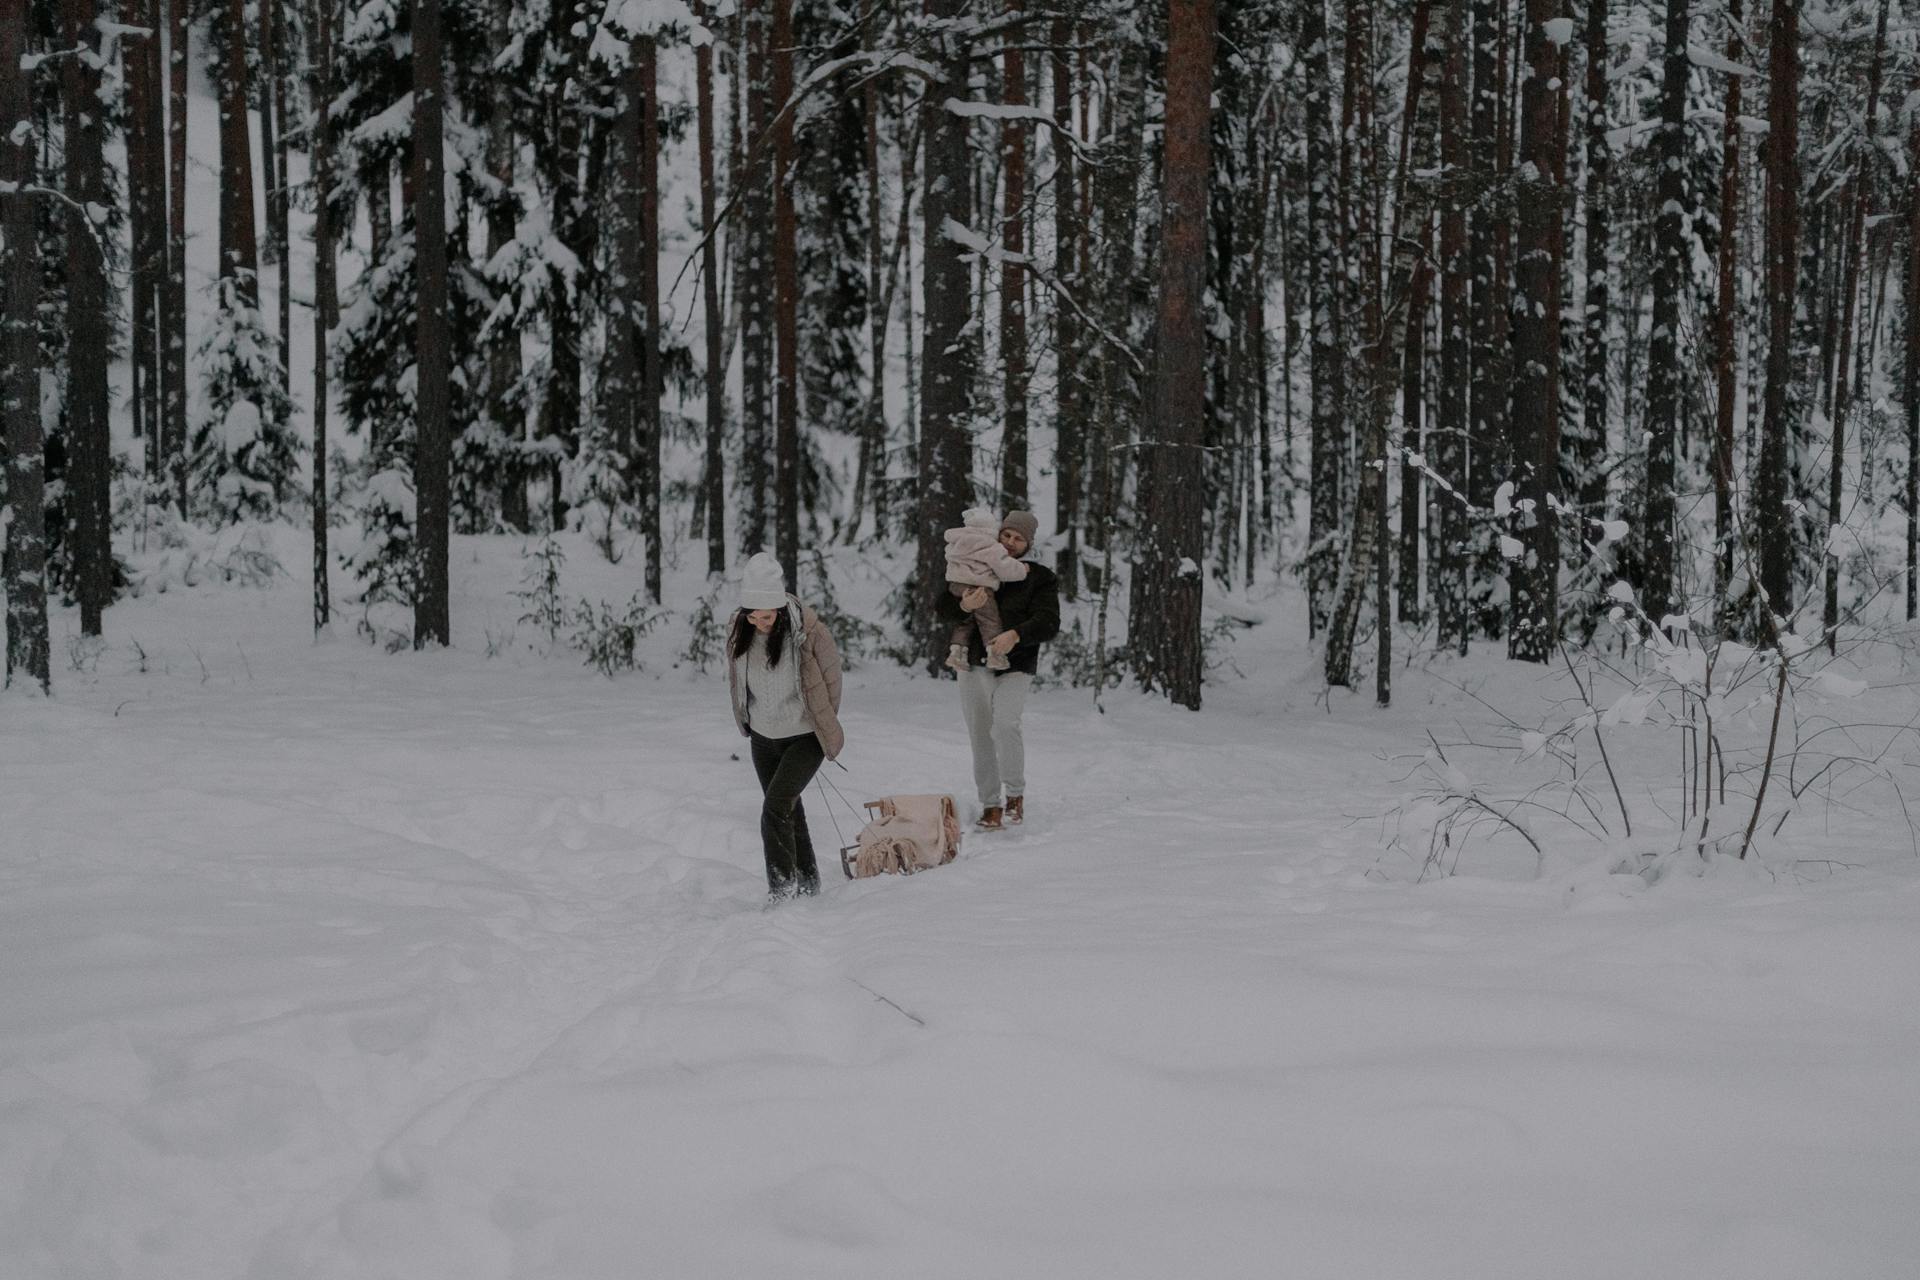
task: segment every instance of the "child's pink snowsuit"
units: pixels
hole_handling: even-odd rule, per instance
[[[993,511],[975,508],[963,513],[963,526],[946,530],[946,577],[953,595],[960,596],[975,586],[994,592],[1000,583],[1025,580],[1028,565],[1011,555],[998,540],[1001,521]],[[983,642],[989,643],[1003,631],[995,598],[990,594],[987,602],[975,610],[953,633],[951,644],[965,653],[968,627],[977,627]],[[989,666],[996,665],[990,655]]]

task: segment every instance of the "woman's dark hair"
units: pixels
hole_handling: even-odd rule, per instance
[[[788,608],[781,608],[777,612],[774,624],[766,639],[767,664],[770,668],[778,665],[790,625]],[[734,635],[730,658],[737,659],[742,657],[748,652],[756,631],[749,619],[750,610],[743,607],[737,611],[733,627]]]

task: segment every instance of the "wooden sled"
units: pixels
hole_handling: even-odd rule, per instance
[[[960,849],[961,831],[956,804],[951,795],[901,795],[865,802],[871,817],[857,834],[855,842],[840,849],[843,870],[849,879],[885,874],[911,874],[952,861]]]

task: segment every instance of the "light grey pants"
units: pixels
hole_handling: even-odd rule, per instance
[[[983,806],[1000,806],[1005,796],[1025,796],[1024,747],[1021,722],[1025,702],[1033,677],[1020,671],[998,674],[977,665],[958,675],[963,713],[969,731],[978,797]]]

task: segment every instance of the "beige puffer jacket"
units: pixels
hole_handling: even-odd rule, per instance
[[[841,698],[842,674],[840,659],[833,636],[814,610],[788,595],[789,612],[791,637],[797,634],[802,698],[827,759],[836,759],[844,745],[844,735],[837,716]],[[745,694],[739,664],[731,658],[740,625],[747,625],[737,612],[729,626],[726,642],[731,702],[736,722],[743,736],[749,735]]]

